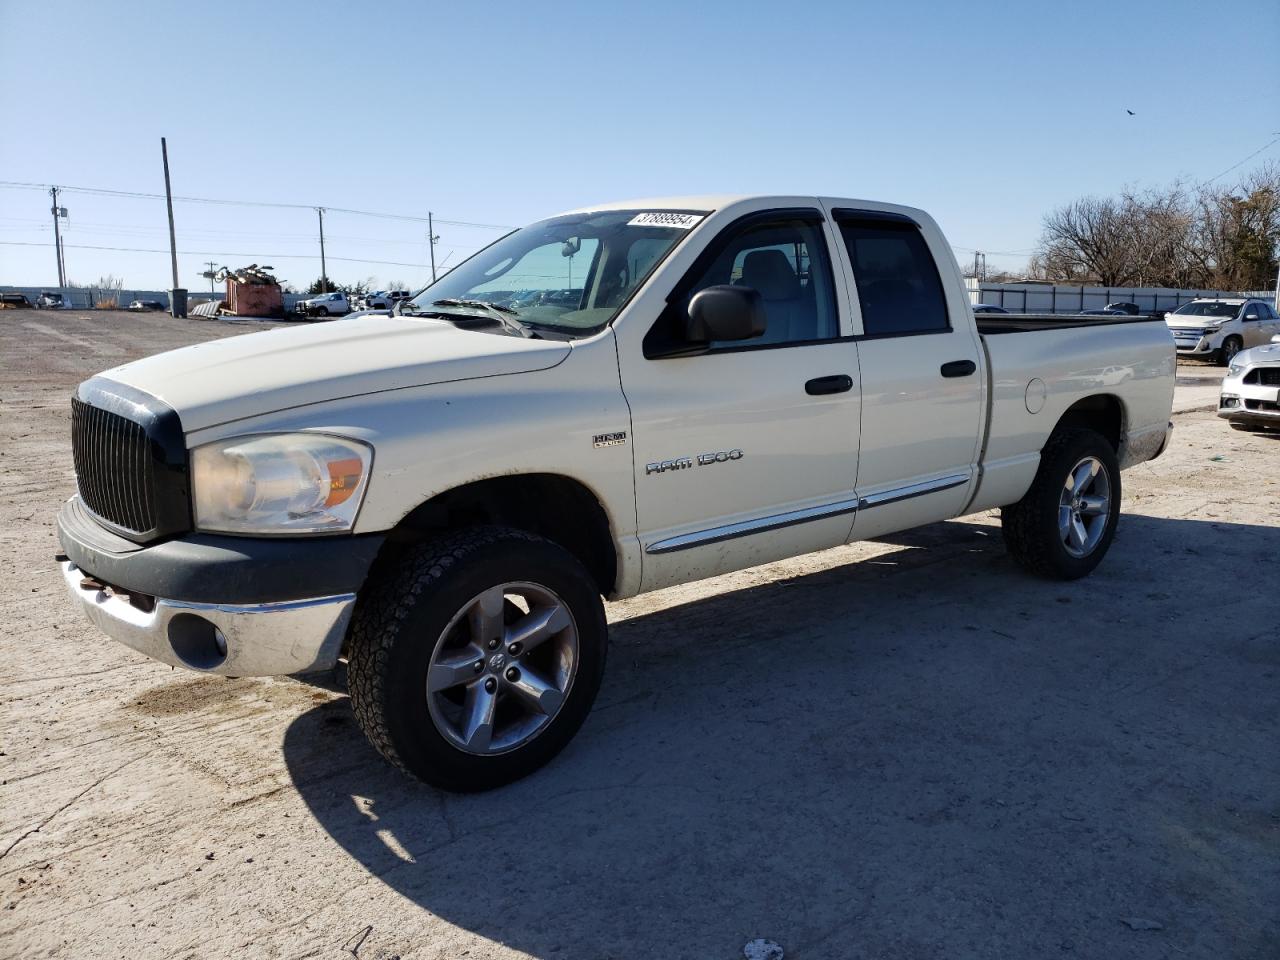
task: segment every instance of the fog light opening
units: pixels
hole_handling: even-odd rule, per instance
[[[207,670],[216,668],[226,660],[228,649],[226,638],[214,624],[200,616],[184,612],[175,615],[168,623],[168,640],[176,656],[192,669]]]

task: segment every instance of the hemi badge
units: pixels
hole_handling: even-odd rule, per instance
[[[620,445],[625,444],[627,436],[626,431],[622,432],[616,432],[597,435],[593,436],[593,446],[597,448]]]

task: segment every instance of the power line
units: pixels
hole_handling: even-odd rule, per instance
[[[279,259],[300,259],[311,260],[315,259],[314,254],[255,253],[219,251],[177,251],[179,255],[188,256],[247,257]],[[133,248],[109,246],[63,244],[64,248],[118,252],[151,253],[169,253],[169,250],[152,248]],[[337,261],[382,265],[388,265],[426,269],[424,264],[356,258],[336,257],[327,257]],[[0,245],[46,247],[50,244],[30,241],[0,241]]]
[[[174,201],[223,205],[307,210],[312,211],[321,206],[328,212],[333,212],[399,221],[428,223],[429,218],[409,215],[377,212],[323,205],[181,196],[173,196]],[[71,186],[59,186],[60,191],[138,199],[164,200],[164,195],[137,191],[127,191],[93,187]],[[434,223],[458,227],[495,230],[506,230],[513,229],[508,225],[502,225],[435,218]],[[48,185],[15,181],[0,181],[0,188],[47,190]]]
[[[1280,143],[1280,136],[1277,136],[1262,147],[1255,151],[1236,163],[1214,176],[1202,182],[1206,185],[1215,181],[1236,169],[1254,157],[1262,153],[1277,143]]]

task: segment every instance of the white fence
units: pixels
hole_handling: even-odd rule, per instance
[[[1199,298],[1228,297],[1250,297],[1277,304],[1277,290],[1251,291],[1196,290],[1188,289],[1078,286],[1032,283],[988,283],[969,278],[966,282],[971,302],[995,305],[1015,313],[1078,313],[1085,310],[1100,309],[1113,302],[1133,302],[1143,309],[1154,312],[1171,310],[1183,303]]]
[[[62,294],[65,302],[73,309],[92,309],[100,301],[114,299],[119,308],[126,308],[132,300],[153,300],[170,307],[169,290],[126,290],[112,291],[89,287],[60,288],[55,286],[34,287],[16,286],[0,286],[0,293],[18,293],[24,295],[32,305],[43,292],[56,292]],[[225,291],[221,288],[214,293],[204,290],[189,290],[188,295],[188,309],[200,303],[216,299],[225,299]],[[283,299],[286,312],[292,311],[298,301],[306,299],[307,295],[284,293]]]

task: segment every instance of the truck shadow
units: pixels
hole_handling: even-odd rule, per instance
[[[1259,569],[1280,555],[1278,528],[1125,515],[1112,553],[1092,578],[1068,584],[1035,580],[1014,569],[993,526],[953,521],[891,538],[900,548],[875,559],[717,595],[613,624],[609,669],[598,704],[576,741],[547,769],[506,789],[475,796],[446,795],[404,778],[372,753],[340,700],[305,713],[287,731],[283,750],[292,779],[318,824],[374,877],[444,921],[536,957],[735,956],[755,936],[779,941],[790,958],[1010,956],[1164,956],[1176,947],[1204,955],[1260,955],[1280,941],[1273,917],[1280,890],[1276,875],[1276,677],[1280,676],[1280,619],[1275,592],[1241,590],[1230,602],[1213,588],[1223,570]],[[1142,941],[1120,920],[1148,916],[1166,928]],[[380,931],[376,946],[391,953],[413,948],[394,931]]]

